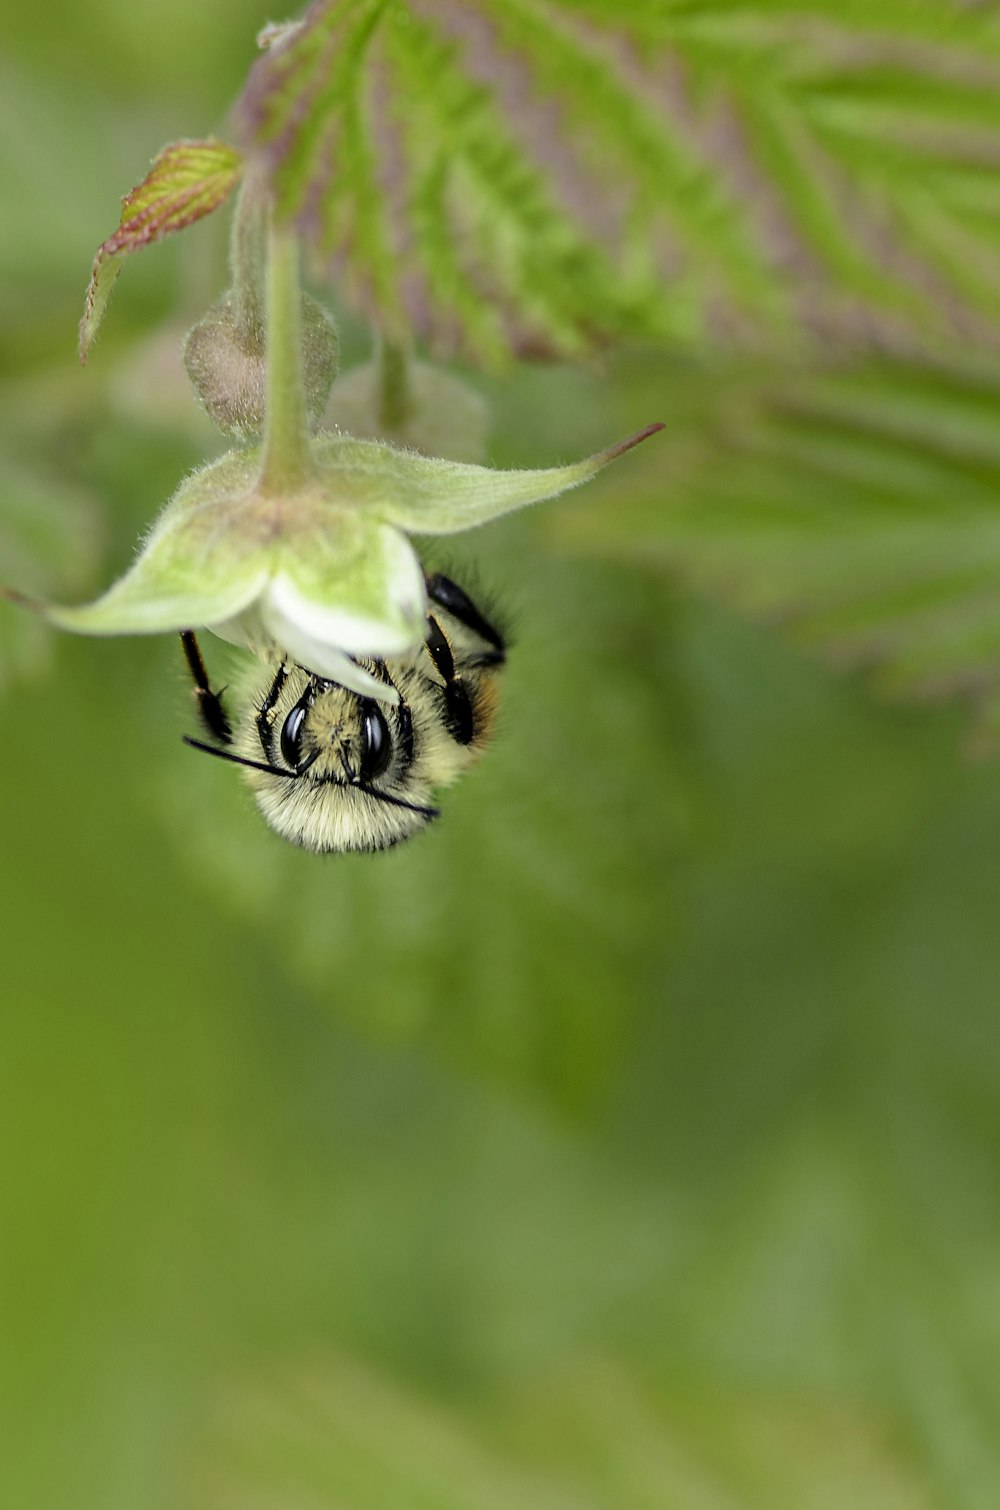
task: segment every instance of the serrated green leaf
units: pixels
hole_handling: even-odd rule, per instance
[[[239,182],[243,164],[239,153],[219,140],[172,142],[158,154],[145,178],[123,198],[120,226],[99,248],[93,264],[79,336],[80,360],[85,361],[100,324],[124,256],[182,230],[219,208]]]
[[[895,696],[967,695],[990,717],[1000,698],[1000,368],[905,367],[885,361],[855,370],[686,377],[684,405],[660,450],[656,472],[638,462],[639,483],[611,509],[587,506],[557,518],[560,534],[676,569],[688,580],[749,616],[778,623],[835,664],[868,666],[879,689]]]
[[[1000,255],[1000,228],[991,183],[1000,155],[1000,48],[995,32],[973,8],[915,7],[898,0],[877,9],[820,0],[801,6],[683,6],[586,0],[317,0],[297,35],[257,63],[239,107],[238,123],[247,151],[269,176],[279,205],[327,259],[332,273],[390,336],[415,332],[444,347],[465,347],[487,360],[549,352],[575,353],[614,336],[768,342],[790,335],[955,332],[996,339],[1000,315],[988,269]]]

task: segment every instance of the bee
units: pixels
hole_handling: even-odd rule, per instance
[[[398,694],[398,701],[384,703],[317,676],[290,658],[263,668],[248,695],[244,712],[234,723],[220,693],[213,691],[194,631],[182,631],[181,641],[193,682],[196,711],[208,741],[184,736],[187,745],[242,766],[265,821],[286,840],[316,853],[385,850],[413,836],[440,814],[432,802],[434,791],[455,781],[480,756],[494,724],[499,674],[507,657],[505,639],[454,581],[437,572],[425,578],[429,605],[424,642],[413,654],[388,660],[359,658],[359,664]]]

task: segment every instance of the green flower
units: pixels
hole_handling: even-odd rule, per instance
[[[660,426],[656,425],[601,453],[571,465],[546,469],[505,471],[427,457],[380,442],[330,434],[314,436],[292,481],[273,482],[260,448],[230,453],[186,480],[157,521],[130,570],[95,603],[75,608],[46,606],[46,617],[67,630],[97,635],[207,629],[264,657],[289,655],[315,674],[381,700],[395,700],[395,691],[370,675],[355,658],[395,657],[419,646],[425,635],[426,602],[423,569],[407,536],[457,533],[578,485]]]

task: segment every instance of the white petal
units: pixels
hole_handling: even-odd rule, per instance
[[[340,645],[323,638],[317,638],[304,623],[300,615],[287,613],[272,592],[267,592],[259,607],[259,617],[265,629],[277,648],[311,672],[365,696],[388,703],[399,702],[398,692],[363,668]],[[379,651],[369,651],[375,656]]]
[[[273,579],[265,592],[263,606],[265,618],[272,613],[297,626],[316,642],[333,646],[347,653],[366,656],[389,656],[411,650],[420,639],[419,633],[414,634],[414,625],[423,625],[423,580],[421,575],[418,584],[420,596],[410,595],[408,583],[405,611],[394,598],[388,601],[386,617],[373,617],[346,606],[324,604],[303,594],[294,581],[284,573]]]

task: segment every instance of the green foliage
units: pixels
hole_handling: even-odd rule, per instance
[[[1000,364],[967,356],[962,363],[906,364],[884,358],[838,369],[747,365],[726,369],[645,369],[645,381],[673,418],[654,466],[637,459],[632,487],[616,507],[587,505],[561,513],[556,525],[561,538],[672,571],[752,617],[777,623],[837,665],[874,668],[873,685],[892,696],[964,695],[974,702],[985,739],[1000,710]]]
[[[311,1510],[327,1503],[349,1503],[353,1510],[374,1510],[391,1503],[434,1506],[434,1510],[562,1510],[579,1505],[625,1510],[823,1510],[849,1504],[859,1510],[931,1510],[933,1500],[916,1472],[896,1454],[884,1428],[829,1401],[729,1396],[721,1401],[652,1391],[620,1366],[584,1357],[554,1376],[517,1381],[495,1406],[503,1426],[484,1429],[461,1404],[443,1408],[344,1358],[310,1359],[296,1370],[285,1367],[225,1395],[193,1478],[191,1510]]]
[[[256,64],[237,117],[245,147],[267,171],[282,208],[329,260],[337,280],[388,334],[467,348],[488,360],[552,350],[572,354],[612,337],[769,343],[779,336],[856,339],[876,331],[895,340],[935,331],[996,334],[1000,310],[1000,202],[998,198],[1000,43],[987,11],[972,7],[852,4],[685,6],[646,0],[624,6],[608,0],[491,0],[474,6],[440,0],[319,0],[302,28]]]
[[[247,151],[269,180],[281,208],[324,253],[385,334],[407,346],[415,333],[498,360],[511,353],[578,352],[594,341],[630,334],[706,349],[718,341],[780,353],[781,366],[720,368],[721,399],[696,377],[693,433],[673,437],[686,458],[667,510],[660,510],[659,467],[650,462],[646,497],[591,534],[613,548],[653,552],[742,610],[787,621],[842,662],[876,662],[886,690],[918,694],[971,691],[991,724],[998,625],[993,622],[989,498],[996,479],[981,455],[957,456],[954,437],[919,437],[932,450],[945,513],[916,498],[905,457],[922,402],[979,408],[990,401],[993,366],[966,348],[940,345],[914,369],[901,353],[948,333],[991,347],[1000,305],[1000,207],[992,178],[1000,137],[992,102],[1000,73],[1000,44],[985,15],[898,3],[873,15],[858,5],[686,7],[493,0],[472,9],[441,0],[320,0],[301,23],[269,30],[236,116]],[[220,162],[195,194],[217,203],[240,172],[238,154],[217,144]],[[151,231],[142,207],[157,179],[130,195],[117,238]],[[897,361],[845,360],[848,349],[867,350],[874,335],[899,349]],[[952,528],[974,471],[980,492],[970,507],[982,529]],[[98,293],[117,264],[114,237],[98,257]],[[732,410],[763,370],[762,384],[733,424]],[[789,350],[819,336],[828,349],[794,358]],[[689,454],[711,435],[698,479]],[[178,225],[195,205],[173,204]]]
[[[80,588],[96,563],[101,532],[98,513],[91,499],[42,467],[19,464],[0,448],[0,491],[3,497],[3,510],[0,516],[0,558],[5,574],[29,592],[72,592]],[[48,635],[43,625],[12,604],[0,600],[0,691],[6,691],[12,680],[41,671],[48,661]]]
[[[1000,1099],[1000,801],[995,768],[958,759],[954,715],[883,705],[743,619],[772,620],[839,663],[862,661],[892,693],[967,692],[995,720],[999,372],[996,363],[995,9],[985,6],[844,0],[838,3],[412,3],[412,29],[364,4],[313,9],[306,32],[277,38],[247,97],[300,62],[335,18],[366,56],[356,105],[337,70],[347,180],[333,213],[336,246],[381,323],[407,318],[395,219],[384,225],[375,172],[385,80],[422,82],[395,99],[393,122],[414,156],[413,253],[431,330],[495,354],[634,331],[650,343],[600,374],[521,368],[497,387],[490,466],[535,468],[662,416],[669,428],[619,472],[535,516],[515,513],[472,538],[479,579],[514,631],[496,745],[420,842],[372,860],[303,856],[264,831],[237,773],[179,745],[192,716],[176,644],[58,641],[55,668],[5,697],[0,725],[3,970],[0,988],[0,1503],[49,1510],[277,1510],[422,1504],[503,1510],[994,1510],[1000,1481],[998,1339]],[[12,10],[0,110],[3,450],[0,567],[37,592],[73,595],[127,564],[133,536],[203,450],[152,381],[146,409],[114,409],[146,353],[81,376],[71,352],[78,287],[107,197],[192,101],[212,119],[233,81],[246,6],[68,4]],[[120,311],[122,340],[165,308],[178,264],[169,247],[138,263]],[[563,205],[566,160],[527,145],[560,141],[587,183],[635,191],[619,237],[591,243],[600,193]],[[629,70],[676,65],[654,103],[612,92],[622,26],[634,35]],[[316,113],[295,156],[260,150],[291,191],[325,150]],[[197,313],[222,288],[192,237],[181,300]],[[542,82],[522,112],[505,110],[501,54]],[[460,244],[433,218],[458,182],[477,218]],[[486,72],[462,74],[465,45],[428,41],[469,16]],[[23,613],[2,665],[21,664],[37,623]],[[132,93],[119,119],[83,81]],[[473,559],[432,561],[479,589]],[[581,47],[590,55],[585,111],[573,74]],[[347,367],[368,347],[345,325]],[[239,669],[214,647],[217,682]]]
[[[60,643],[57,678],[22,695],[2,734],[15,779],[0,788],[7,893],[2,1113],[5,1321],[3,1498],[59,1510],[245,1510],[296,1510],[350,1481],[350,1503],[384,1503],[399,1483],[449,1492],[456,1464],[510,1510],[559,1494],[609,1510],[676,1484],[677,1510],[721,1498],[726,1510],[800,1510],[829,1483],[841,1502],[920,1510],[989,1510],[1000,1470],[994,1307],[1000,1226],[991,1190],[999,1145],[995,906],[1000,815],[993,773],[955,767],[947,723],[880,710],[761,635],[617,569],[558,562],[530,576],[499,745],[426,842],[375,860],[322,863],[262,834],[238,783],[170,738],[186,699],[172,645]],[[65,739],[48,738],[56,687],[60,726],[75,733],[71,781]],[[524,537],[497,566],[510,595]]]

